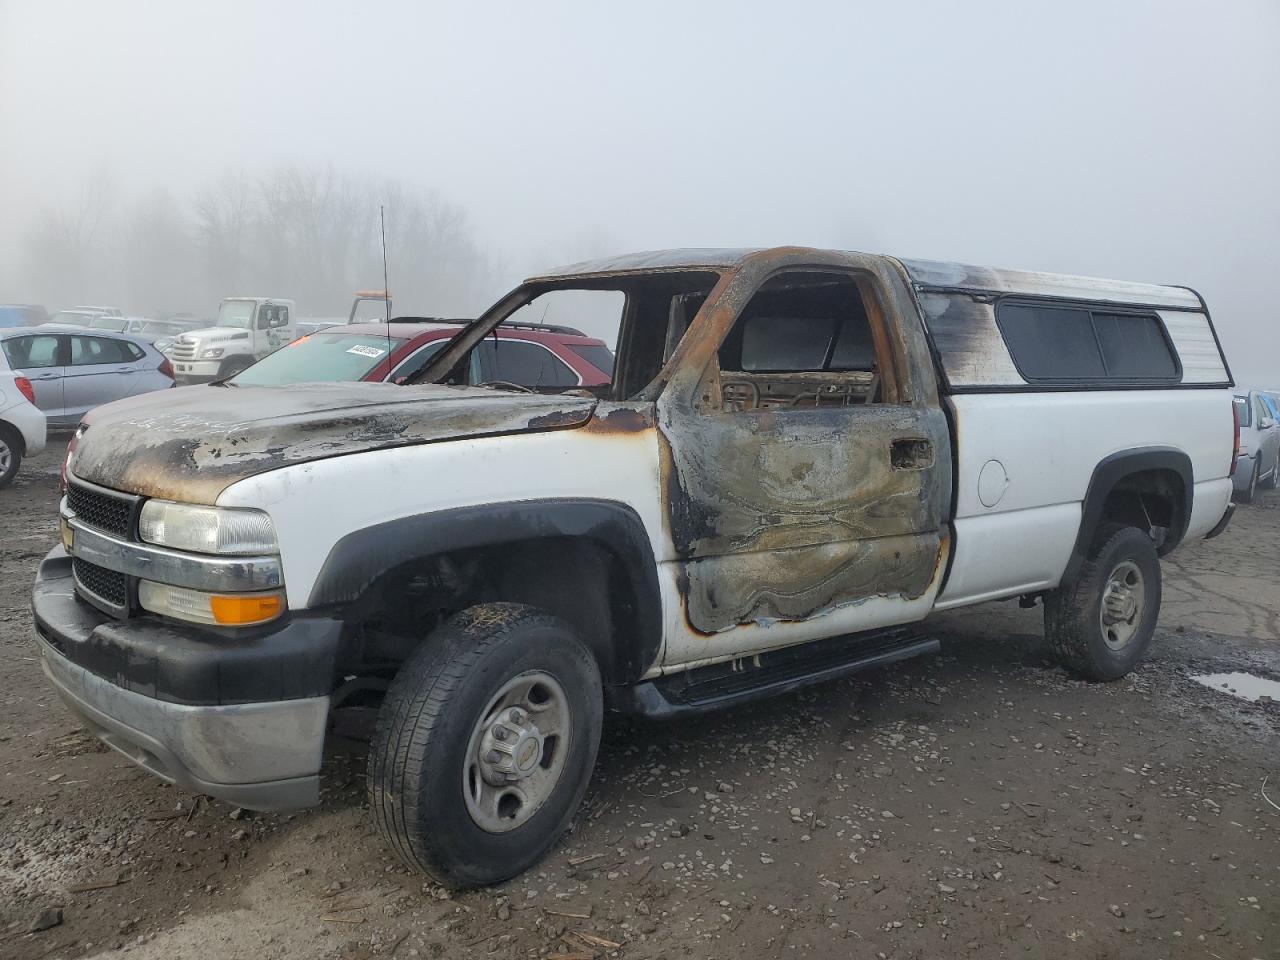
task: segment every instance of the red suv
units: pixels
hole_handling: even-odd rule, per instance
[[[300,382],[364,380],[400,382],[419,370],[468,322],[394,317],[391,323],[338,324],[298,338],[235,376],[233,382],[244,385],[281,385]],[[570,327],[538,324],[504,324],[471,351],[469,383],[504,381],[533,389],[606,386],[611,382],[614,356],[605,343]]]

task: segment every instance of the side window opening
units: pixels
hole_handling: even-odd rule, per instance
[[[840,274],[786,273],[766,283],[749,301],[719,350],[719,407],[727,412],[782,407],[851,406],[885,401],[884,381],[885,361],[877,348],[873,323],[879,312],[869,310],[863,287],[854,277]]]

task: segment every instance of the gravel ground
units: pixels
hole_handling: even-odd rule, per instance
[[[1106,686],[1078,682],[1043,660],[1039,610],[997,603],[938,618],[943,653],[691,724],[654,725],[615,719],[609,724],[592,788],[574,829],[536,871],[496,889],[451,896],[400,867],[372,830],[363,808],[363,759],[358,741],[334,738],[322,807],[292,816],[254,815],[166,787],[81,733],[44,683],[30,638],[27,590],[39,559],[55,540],[56,456],[32,460],[0,505],[0,957],[30,960],[125,952],[154,958],[399,957],[820,957],[1280,958],[1280,806],[1280,706],[1244,701],[1189,681],[1191,674],[1242,670],[1280,680],[1280,494],[1262,494],[1218,540],[1187,545],[1166,565],[1165,608],[1151,658],[1129,678]]]

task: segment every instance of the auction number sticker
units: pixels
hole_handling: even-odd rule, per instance
[[[346,352],[371,358],[378,358],[386,352],[384,349],[367,345],[356,345],[349,348]]]

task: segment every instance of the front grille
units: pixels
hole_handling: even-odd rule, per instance
[[[122,538],[128,538],[136,498],[87,487],[71,481],[68,488],[67,499],[68,507],[80,523]]]
[[[105,568],[78,558],[73,558],[73,572],[76,583],[80,590],[112,607],[127,611],[129,604],[129,583],[126,575]]]
[[[185,343],[180,340],[174,343],[169,352],[172,359],[176,360],[189,361],[195,359],[196,349],[195,343]]]

